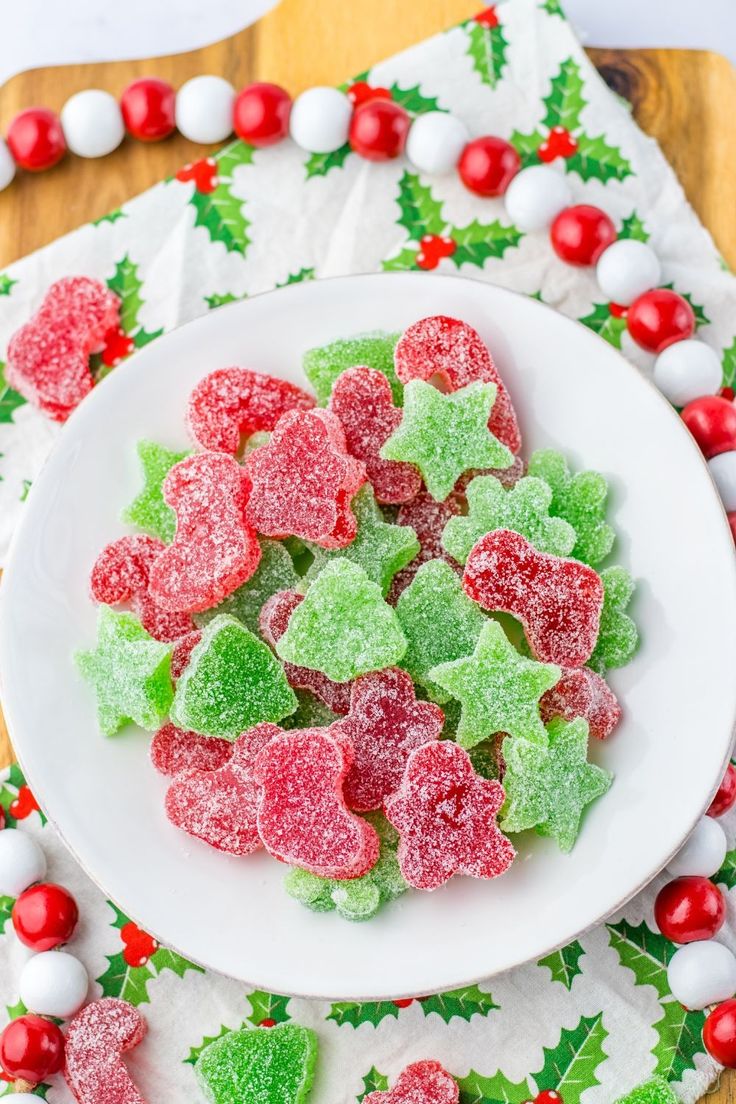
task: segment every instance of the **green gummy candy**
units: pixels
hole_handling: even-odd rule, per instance
[[[396,612],[407,642],[407,650],[400,664],[414,680],[426,688],[434,700],[441,704],[452,697],[429,677],[429,671],[436,666],[469,655],[473,650],[487,619],[478,606],[465,594],[459,577],[449,564],[441,560],[430,560],[421,566],[409,587],[402,592],[396,606]]]
[[[335,682],[346,682],[368,672],[398,664],[406,650],[406,641],[395,612],[384,600],[379,586],[371,580],[362,568],[348,559],[338,558],[326,565],[309,588],[303,601],[292,613],[287,629],[276,645],[276,651],[283,660],[322,672]]]
[[[116,612],[106,606],[101,606],[98,614],[96,647],[92,650],[76,652],[75,661],[82,675],[94,688],[97,698],[98,717],[101,730],[106,736],[111,736],[130,722],[150,730],[157,730],[170,709],[173,693],[170,671],[172,646],[153,640],[133,614],[126,612]]]
[[[600,621],[599,635],[588,665],[603,676],[607,669],[621,667],[627,664],[637,649],[639,637],[637,626],[633,620],[625,611],[633,596],[635,585],[629,572],[621,566],[612,566],[602,571],[600,575],[604,588],[604,598]]]
[[[628,1093],[617,1100],[614,1104],[680,1104],[680,1099],[666,1080],[659,1076],[655,1076],[636,1087]]]
[[[259,617],[262,607],[269,597],[281,590],[294,589],[302,580],[285,545],[275,540],[261,539],[260,543],[262,555],[257,570],[251,578],[215,608],[195,615],[195,622],[200,626],[207,625],[214,617],[224,614],[233,616],[253,632],[259,633]]]
[[[162,487],[166,476],[173,466],[189,456],[189,452],[174,452],[152,441],[142,440],[136,446],[145,485],[136,497],[122,513],[122,520],[167,543],[171,543],[174,539],[176,527],[176,516],[173,510],[163,499]]]
[[[358,525],[356,537],[348,547],[332,551],[324,549],[316,545],[309,545],[314,559],[306,575],[307,582],[311,582],[329,561],[339,558],[349,559],[363,568],[370,579],[380,586],[384,597],[388,594],[394,575],[414,559],[421,549],[415,532],[411,527],[387,523],[380,507],[376,502],[372,487],[366,483],[352,499],[351,508],[356,517]]]
[[[270,1027],[252,1028],[229,1032],[206,1047],[197,1060],[195,1070],[200,1087],[211,1104],[305,1104],[312,1086],[317,1056],[317,1037],[311,1029],[292,1023],[283,1023]]]
[[[383,459],[409,462],[419,468],[430,495],[438,501],[443,501],[451,492],[460,476],[471,469],[504,469],[513,463],[513,455],[488,429],[488,419],[498,391],[494,383],[475,382],[450,394],[444,394],[430,384],[420,380],[411,380],[404,389],[404,409],[401,423],[381,448],[380,454]]]
[[[576,533],[576,541],[571,553],[573,557],[593,567],[599,564],[610,552],[615,538],[615,532],[605,519],[608,488],[606,480],[599,472],[589,471],[572,474],[564,457],[559,452],[550,449],[536,451],[531,456],[528,467],[528,475],[538,477],[545,481],[552,490],[551,514],[570,522]]]
[[[547,734],[539,713],[539,698],[560,679],[560,668],[551,664],[543,664],[521,656],[509,641],[503,629],[496,621],[486,620],[473,654],[432,668],[428,675],[463,706],[457,732],[457,741],[462,747],[471,748],[499,731],[529,741],[546,746]]]
[[[579,833],[582,814],[585,807],[609,789],[612,776],[601,768],[587,762],[588,742],[588,724],[582,717],[568,723],[556,717],[547,727],[548,745],[544,747],[516,737],[506,737],[503,746],[505,769],[503,785],[507,797],[502,810],[502,829],[508,832],[518,832],[535,827],[540,835],[554,837],[563,853],[571,850]]]
[[[339,719],[339,715],[334,712],[308,690],[295,689],[295,693],[298,703],[296,711],[291,714],[282,721],[282,727],[287,730],[320,727],[326,727],[335,721]]]
[[[442,538],[443,547],[457,562],[464,564],[475,543],[488,532],[504,528],[522,534],[538,551],[565,558],[571,553],[576,540],[576,533],[572,526],[562,518],[548,516],[553,492],[543,480],[533,477],[522,478],[513,486],[507,489],[493,475],[475,477],[467,487],[468,515],[451,518],[446,524]]]
[[[403,399],[403,386],[396,375],[394,367],[394,349],[401,335],[397,333],[374,332],[337,340],[325,346],[314,348],[305,353],[303,359],[303,370],[315,390],[319,405],[326,406],[336,379],[343,371],[356,366],[368,366],[383,373],[390,382],[395,405],[401,406]]]
[[[234,617],[220,614],[204,628],[200,642],[193,649],[188,666],[178,681],[171,711],[171,720],[177,727],[205,735],[234,740],[246,730],[261,722],[277,723],[296,709],[297,701],[281,666],[269,648]]]
[[[468,752],[475,773],[486,780],[498,780],[500,774],[495,742],[491,740],[480,742]]]

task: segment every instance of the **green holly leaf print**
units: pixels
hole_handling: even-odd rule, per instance
[[[256,1026],[260,1026],[267,1020],[267,1026],[271,1026],[275,1023],[281,1023],[289,1020],[290,1016],[287,1010],[290,998],[285,996],[278,995],[259,990],[255,990],[247,996],[251,1007],[251,1013],[248,1017],[249,1022]]]
[[[195,190],[190,201],[196,212],[194,227],[204,227],[207,231],[211,241],[222,243],[227,251],[245,255],[250,240],[247,233],[249,223],[243,212],[244,202],[232,194],[233,176],[236,169],[252,162],[253,148],[243,142],[235,142],[215,155],[218,183],[212,192],[205,193]]]
[[[223,1025],[217,1035],[204,1037],[201,1043],[196,1047],[191,1047],[188,1057],[184,1060],[184,1064],[195,1065],[201,1053],[212,1043],[231,1032],[232,1028]]]
[[[580,68],[573,58],[569,58],[561,64],[559,72],[551,81],[551,91],[543,101],[547,109],[542,124],[550,129],[559,125],[570,131],[576,130],[580,124],[580,115],[586,103],[583,94],[584,83],[580,73]]]
[[[723,386],[734,388],[734,382],[736,378],[736,336],[731,345],[724,350],[722,360],[723,377],[722,382]],[[0,413],[0,421],[3,420]],[[0,396],[2,392],[0,387]]]
[[[128,216],[119,208],[117,208],[92,221],[92,226],[99,226],[108,223],[112,224]]]
[[[23,812],[19,809],[15,811],[22,815],[15,815],[13,811],[14,805],[18,799],[23,805],[31,795],[19,766],[13,763],[8,770],[4,782],[0,787],[0,807],[3,811],[6,827],[14,828],[18,826],[19,821],[28,816],[29,809],[35,812],[37,808],[34,802]],[[37,814],[42,825],[46,823],[46,818],[43,813],[38,810]]]
[[[288,275],[285,281],[280,282],[275,286],[279,288],[294,284],[309,281],[315,278],[315,268],[302,268],[297,272]]]
[[[5,367],[4,363],[0,361],[0,424],[8,424],[13,422],[13,412],[21,406],[25,405],[26,401],[18,392],[13,389],[6,383],[4,371]]]
[[[216,293],[210,296],[204,296],[209,310],[215,309],[221,306],[240,300],[244,296],[237,296],[229,292],[221,294]]]
[[[632,211],[631,215],[623,219],[621,227],[618,233],[618,238],[623,239],[632,239],[647,242],[650,236],[636,211]]]
[[[116,265],[114,275],[107,280],[108,287],[121,299],[120,323],[122,329],[131,337],[136,348],[141,348],[162,334],[162,329],[150,332],[145,330],[139,321],[138,315],[143,305],[143,300],[140,294],[142,282],[138,275],[138,266],[130,260],[127,253]]]
[[[467,53],[471,57],[474,69],[484,83],[494,89],[502,77],[506,62],[506,54],[508,42],[500,25],[491,26],[474,19],[465,24],[469,40]]]
[[[490,1012],[500,1007],[493,1001],[491,994],[483,991],[476,985],[472,985],[455,990],[430,996],[421,1000],[420,1004],[425,1017],[435,1013],[448,1024],[454,1017],[470,1022],[474,1015],[488,1016]]]
[[[0,896],[0,934],[4,931],[6,925],[10,919],[14,902],[14,898],[6,896]]]
[[[566,946],[540,959],[538,965],[546,967],[550,970],[552,980],[562,983],[567,990],[571,990],[574,978],[582,972],[578,961],[585,952],[580,943],[576,940]]]
[[[422,183],[418,175],[405,171],[399,183],[399,195],[397,200],[400,210],[400,217],[396,221],[406,229],[411,240],[418,241],[426,234],[440,234],[445,226],[445,222],[442,216],[442,204],[432,196],[430,188]]]
[[[713,879],[716,883],[725,885],[729,889],[736,887],[736,850],[732,850],[727,853],[720,869],[715,875]]]
[[[466,1077],[457,1079],[460,1090],[459,1104],[526,1104],[534,1094],[527,1079],[517,1083],[510,1081],[500,1070],[491,1077],[484,1077],[472,1070]]]
[[[137,1006],[149,1002],[148,983],[167,969],[182,978],[187,971],[204,972],[203,968],[189,962],[173,951],[155,944],[155,949],[147,960],[142,961],[140,965],[131,965],[126,961],[124,952],[126,944],[122,932],[121,936],[122,950],[108,957],[108,967],[104,974],[96,979],[102,990],[102,995],[116,997]],[[124,913],[109,901],[114,917],[111,926],[119,931],[130,926],[131,922]]]
[[[419,85],[403,88],[399,84],[395,83],[390,86],[391,95],[394,101],[412,114],[417,114],[440,110],[438,98],[424,95]]]
[[[606,182],[614,179],[621,181],[633,174],[630,163],[621,153],[619,149],[608,144],[602,134],[592,137],[580,132],[576,137],[577,149],[570,157],[565,159],[566,172],[576,172],[584,182],[594,178]]]
[[[306,162],[306,175],[307,179],[316,176],[325,176],[331,169],[342,167],[351,151],[350,145],[347,143],[337,150],[329,153],[314,153],[310,155]]]
[[[626,329],[626,319],[615,315],[611,314],[608,304],[594,304],[592,313],[580,319],[582,323],[597,333],[616,348],[620,350],[622,342],[622,336]]]
[[[602,1046],[609,1033],[602,1024],[602,1012],[592,1017],[581,1017],[577,1027],[571,1029],[563,1028],[557,1046],[551,1049],[544,1048],[544,1064],[539,1073],[533,1075],[538,1091],[553,1090],[558,1091],[566,1104],[580,1104],[581,1096],[585,1090],[600,1083],[595,1072],[607,1056]]]
[[[374,1091],[387,1091],[389,1088],[389,1082],[387,1077],[378,1071],[374,1066],[369,1071],[363,1078],[363,1091],[356,1097],[358,1104],[361,1104],[365,1096]]]
[[[327,1020],[336,1022],[340,1026],[348,1024],[356,1028],[364,1023],[369,1023],[375,1026],[388,1017],[398,1019],[400,1006],[392,1001],[380,1001],[378,1002],[342,1002],[332,1003]]]
[[[550,15],[556,15],[564,18],[564,12],[560,3],[559,0],[543,0],[543,2],[539,5],[541,10],[545,11]]]
[[[517,247],[524,234],[513,226],[504,225],[497,220],[492,223],[484,225],[475,220],[467,226],[453,229],[452,238],[457,247],[449,259],[459,268],[464,264],[470,264],[482,268],[487,258],[502,258],[507,249]]]
[[[510,137],[510,142],[514,147],[519,155],[521,160],[521,167],[525,168],[538,162],[538,150],[544,139],[544,135],[539,131],[535,131],[529,134],[524,134],[518,131],[514,130]]]
[[[645,923],[634,926],[623,920],[616,924],[607,924],[611,945],[616,951],[622,965],[632,970],[638,985],[653,985],[661,1000],[670,994],[666,973],[667,964],[675,949],[661,934],[653,932]]]
[[[382,271],[406,271],[415,269],[417,267],[416,260],[418,252],[417,245],[404,247],[397,255],[382,262]]]
[[[663,1016],[653,1025],[658,1037],[652,1052],[658,1062],[652,1074],[661,1076],[668,1080],[679,1081],[685,1070],[692,1068],[694,1055],[706,1051],[702,1039],[702,1031],[705,1020],[705,1013],[686,1010],[677,1000],[671,999],[662,1004]]]
[[[10,296],[12,289],[18,282],[17,280],[11,278],[6,274],[2,273],[0,276],[0,296]]]

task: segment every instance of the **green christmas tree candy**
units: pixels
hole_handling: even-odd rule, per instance
[[[621,566],[613,566],[602,571],[600,575],[604,588],[604,598],[600,621],[599,635],[588,665],[603,676],[607,669],[621,667],[627,664],[637,649],[639,637],[637,627],[633,620],[625,611],[633,596],[635,585],[629,572]]]
[[[680,1099],[671,1086],[663,1077],[655,1076],[638,1086],[616,1101],[616,1104],[680,1104]]]
[[[551,515],[568,521],[576,531],[576,540],[571,555],[594,568],[610,553],[615,537],[614,529],[606,522],[606,502],[608,489],[606,481],[600,473],[589,470],[572,475],[565,459],[560,453],[550,449],[537,451],[532,454],[528,467],[528,475],[540,478],[548,484],[552,491]]]
[[[400,406],[403,401],[403,386],[396,375],[394,367],[394,350],[401,334],[395,333],[374,332],[337,340],[325,346],[314,348],[305,353],[303,359],[303,370],[315,390],[319,405],[326,405],[337,377],[348,368],[358,366],[368,366],[383,373],[391,385],[394,403]]]
[[[201,1053],[195,1065],[197,1080],[207,1100],[214,1104],[306,1104],[313,1081],[317,1055],[317,1037],[312,1030],[294,1023],[282,1023],[271,1027],[251,1028],[229,1032],[206,1047]]]
[[[191,453],[172,451],[157,443],[143,439],[136,446],[144,481],[144,486],[136,497],[123,512],[122,520],[167,543],[172,543],[176,528],[176,516],[172,508],[166,504],[163,498],[162,488],[165,477],[173,466],[187,457]]]
[[[286,547],[278,541],[261,538],[260,543],[262,554],[258,567],[254,575],[216,608],[195,615],[195,620],[199,626],[209,623],[216,615],[227,614],[233,616],[254,633],[259,633],[259,615],[265,601],[280,590],[294,589],[302,580]]]

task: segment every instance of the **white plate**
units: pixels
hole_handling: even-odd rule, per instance
[[[220,309],[149,345],[103,382],[71,418],[29,497],[2,588],[0,647],[4,705],[14,746],[35,793],[72,851],[102,889],[144,928],[198,963],[272,991],[310,996],[385,998],[456,987],[538,957],[605,917],[646,883],[675,852],[705,808],[726,766],[736,714],[736,579],[733,545],[725,517],[699,452],[675,413],[628,362],[598,337],[533,300],[482,283],[420,274],[381,274],[301,284]],[[88,596],[89,569],[102,545],[125,531],[118,516],[139,485],[134,443],[142,437],[185,448],[184,410],[191,387],[210,370],[235,363],[301,382],[301,352],[343,335],[371,329],[399,330],[425,314],[451,314],[471,322],[488,343],[516,404],[525,436],[525,454],[542,445],[560,446],[575,464],[601,470],[611,481],[612,512],[619,535],[615,556],[639,581],[634,611],[644,640],[635,662],[610,678],[626,717],[608,743],[592,747],[593,757],[616,773],[615,785],[589,812],[576,848],[564,857],[551,842],[524,837],[520,857],[505,876],[492,883],[460,878],[433,894],[410,892],[367,924],[351,924],[332,914],[313,914],[289,898],[282,887],[284,868],[263,854],[243,860],[224,857],[168,825],[162,808],[166,783],[147,763],[148,735],[133,729],[106,741],[97,730],[93,698],[73,667],[72,652],[93,642],[96,612]]]

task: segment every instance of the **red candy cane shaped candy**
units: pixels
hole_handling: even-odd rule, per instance
[[[315,405],[314,398],[298,387],[284,380],[239,367],[232,367],[215,371],[204,378],[195,388],[190,397],[187,416],[190,430],[195,442],[204,449],[237,455],[243,438],[260,431],[271,431],[284,413],[292,409],[309,410]]]
[[[84,1007],[69,1024],[66,1040],[64,1074],[68,1085],[79,1104],[146,1104],[145,1100],[133,1082],[121,1056],[136,1047],[143,1039],[147,1029],[146,1022],[136,1008],[126,1002],[112,998],[103,998]]]

